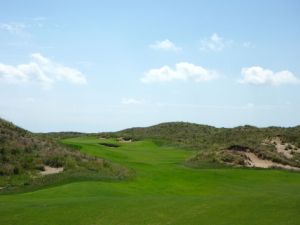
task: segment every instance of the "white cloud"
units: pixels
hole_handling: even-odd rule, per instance
[[[215,71],[209,70],[200,66],[197,66],[193,64],[185,62],[181,62],[176,64],[174,69],[173,69],[168,66],[164,66],[160,68],[156,69],[153,69],[149,70],[141,80],[144,83],[163,82],[167,82],[177,80],[183,81],[190,80],[197,82],[203,82],[212,80],[217,78],[218,74]]]
[[[181,48],[176,46],[174,43],[167,39],[162,41],[156,41],[153,45],[152,43],[149,47],[156,50],[174,51],[180,51],[181,49]]]
[[[38,53],[31,54],[31,62],[25,64],[21,64],[16,66],[4,64],[0,63],[0,81],[8,83],[16,84],[29,83],[36,83],[42,85],[42,87],[46,89],[51,88],[54,83],[58,81],[64,80],[71,83],[78,84],[86,84],[87,82],[85,76],[78,70],[58,64],[59,63],[54,62]]]
[[[22,22],[0,22],[0,29],[18,37],[27,39],[32,37],[30,30],[37,28],[40,29],[44,27],[44,26],[43,22],[47,19],[44,17],[36,17],[34,18],[28,18],[26,19]]]
[[[207,51],[217,51],[215,52],[221,51],[225,48],[230,46],[231,45],[233,41],[228,41],[223,38],[216,33],[215,33],[209,38],[208,38],[201,40],[201,43],[200,50]]]
[[[241,72],[243,77],[241,80],[239,80],[240,83],[258,85],[274,85],[276,86],[286,84],[299,84],[300,80],[291,72],[286,70],[277,72],[273,72],[272,70],[261,68],[263,67],[256,66],[252,66],[254,67],[242,68]]]
[[[9,23],[0,23],[0,29],[4,30],[12,34],[25,36],[29,35],[30,34],[25,31],[27,27],[24,23],[15,22],[11,22]]]
[[[123,100],[122,98],[121,104],[128,105],[135,105],[142,104],[145,102],[142,100],[140,100],[132,98],[124,98]]]

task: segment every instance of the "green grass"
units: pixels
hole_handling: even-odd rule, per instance
[[[90,137],[81,137],[63,140],[67,144],[81,146],[81,151],[88,154],[101,157],[131,168],[136,171],[135,177],[127,181],[82,181],[20,194],[0,195],[0,224],[11,225],[46,225],[65,224],[95,225],[99,224],[112,225],[127,225],[131,224],[140,225],[164,225],[168,224],[189,225],[207,224],[212,225],[253,225],[280,224],[285,225],[300,224],[300,173],[276,170],[242,169],[224,168],[202,169],[189,168],[184,166],[184,160],[196,153],[168,146],[159,146],[150,140],[139,141],[131,143],[118,143],[121,147],[113,148],[100,145],[98,144],[105,141]],[[113,139],[108,143],[116,143]]]

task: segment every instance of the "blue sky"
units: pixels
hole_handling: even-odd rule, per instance
[[[227,127],[249,124],[259,126],[292,126],[300,124],[300,2],[295,0],[259,1],[84,1],[32,1],[0,1],[0,116],[32,131],[64,131],[69,130],[89,132],[117,130],[134,126],[146,126],[168,121],[185,121]]]

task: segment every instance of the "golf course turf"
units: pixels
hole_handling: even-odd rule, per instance
[[[281,170],[240,168],[213,168],[197,169],[184,166],[185,160],[194,155],[195,151],[179,149],[175,147],[160,145],[151,140],[146,140],[127,143],[120,143],[112,139],[101,141],[95,137],[81,137],[62,140],[64,144],[81,146],[81,151],[90,155],[103,158],[130,168],[135,171],[135,176],[125,181],[89,181],[75,182],[24,193],[0,195],[0,225],[96,225],[100,224],[107,225],[165,225],[169,224],[188,225],[280,225],[293,225],[300,224],[300,173]],[[117,149],[98,144],[104,142],[121,145]]]

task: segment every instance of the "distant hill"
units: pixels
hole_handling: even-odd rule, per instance
[[[53,139],[52,136],[57,136],[57,134],[47,135],[34,134],[13,124],[13,123],[0,119],[0,187],[6,186],[28,184],[35,178],[40,178],[42,174],[49,174],[45,170],[49,169],[49,173],[64,171],[61,176],[69,177],[65,174],[72,174],[73,178],[79,171],[82,177],[83,171],[88,177],[92,172],[108,177],[117,177],[125,174],[126,170],[123,168],[119,168],[107,161],[99,158],[89,156],[82,153],[73,147],[64,146]],[[63,133],[62,137],[77,135],[80,133]]]
[[[195,124],[196,123],[178,122],[169,122],[147,127],[142,127],[132,128],[110,133],[102,133],[99,135],[118,136],[122,136],[135,139],[153,138],[159,140],[163,140],[173,144],[196,149],[203,148],[210,148],[215,144],[221,145],[225,148],[231,145],[246,145],[250,147],[257,147],[265,138],[277,136],[283,137],[284,141],[288,141],[300,146],[300,126],[288,128],[277,127],[259,128],[247,125],[233,128],[217,128],[212,126]]]
[[[299,167],[300,165],[300,126],[287,128],[277,127],[258,128],[253,126],[246,125],[233,128],[218,128],[210,126],[183,122],[172,122],[168,123],[164,123],[153,126],[142,128],[132,128],[113,133],[103,133],[99,136],[107,136],[122,137],[135,140],[148,138],[155,139],[159,142],[197,150],[200,152],[189,161],[195,164],[204,160],[209,161],[225,163],[230,163],[242,165],[247,164],[247,156],[241,151],[246,151],[254,153],[261,159],[292,166]],[[292,149],[286,149],[286,153],[277,151],[277,147],[282,145],[286,144],[286,148],[294,148]],[[270,143],[275,137],[280,143]],[[291,157],[286,156],[290,153]]]

